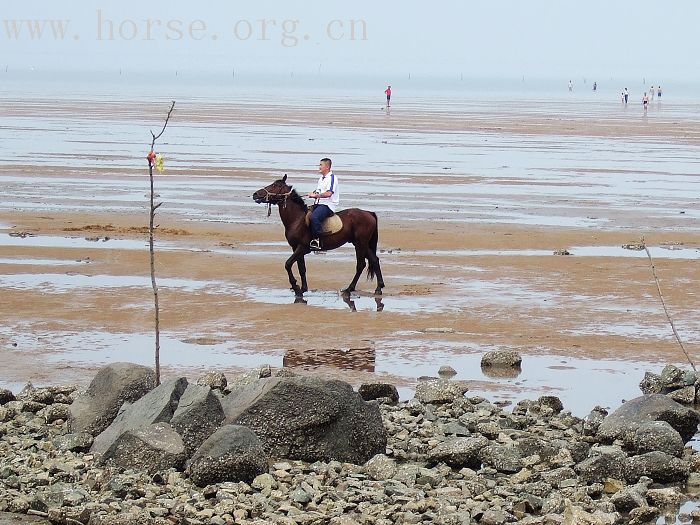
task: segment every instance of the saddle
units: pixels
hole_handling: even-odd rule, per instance
[[[334,213],[334,214],[324,220],[321,224],[321,236],[330,235],[336,233],[342,229],[343,225],[342,221],[338,215]],[[305,220],[305,224],[309,228],[311,215],[313,211],[313,207],[306,213]]]

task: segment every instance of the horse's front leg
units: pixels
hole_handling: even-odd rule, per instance
[[[303,250],[299,259],[298,257],[297,264],[301,282],[301,292],[304,293],[308,291],[308,287],[306,275],[305,254]]]
[[[300,259],[303,261],[304,252],[302,247],[298,246],[297,247],[292,255],[285,263],[285,268],[288,274],[289,282],[293,291],[297,297],[301,297],[306,290],[305,279],[305,266],[303,262],[301,263],[304,267],[304,272],[302,276],[303,289],[299,287],[293,273],[292,269],[295,262],[298,263]]]

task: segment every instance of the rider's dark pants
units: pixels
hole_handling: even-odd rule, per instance
[[[319,238],[321,229],[321,225],[324,220],[329,217],[333,214],[332,210],[325,204],[317,204],[312,213],[310,221],[310,225],[312,238]]]

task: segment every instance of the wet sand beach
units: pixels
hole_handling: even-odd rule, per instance
[[[565,407],[582,416],[596,404],[613,407],[636,395],[645,371],[658,371],[666,363],[687,363],[667,320],[646,251],[622,248],[645,239],[668,310],[693,361],[700,355],[700,302],[697,291],[700,226],[698,220],[700,121],[696,104],[652,106],[647,117],[622,110],[618,104],[557,100],[517,105],[485,100],[464,101],[449,108],[440,103],[415,103],[385,111],[344,100],[229,103],[193,98],[177,102],[175,115],[157,149],[166,156],[166,174],[155,178],[161,206],[157,213],[156,262],[161,308],[161,360],[165,377],[217,368],[230,375],[261,363],[314,371],[354,383],[379,380],[396,383],[406,398],[420,376],[435,375],[441,365],[451,365],[474,391],[495,400],[513,400],[549,393],[562,397]],[[4,154],[0,164],[0,286],[2,290],[0,344],[5,357],[0,382],[16,389],[29,380],[36,384],[87,383],[101,365],[116,361],[153,362],[153,305],[147,247],[148,181],[145,157],[150,129],[158,130],[170,104],[163,100],[79,100],[32,97],[2,100],[0,128]],[[316,180],[315,167],[322,156],[331,156],[341,181],[342,206],[374,210],[379,217],[381,262],[387,287],[381,297],[373,297],[374,284],[360,279],[360,292],[345,300],[338,291],[350,282],[355,264],[353,247],[307,257],[310,291],[297,303],[288,283],[283,263],[290,253],[277,212],[252,202],[251,193],[285,173],[300,192],[307,192]],[[523,354],[522,373],[511,377],[490,377],[478,366],[484,351],[511,348]]]

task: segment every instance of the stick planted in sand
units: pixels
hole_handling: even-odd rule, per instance
[[[159,304],[158,291],[155,274],[154,229],[155,231],[154,220],[156,211],[163,203],[155,203],[153,168],[156,163],[156,157],[154,150],[156,140],[162,136],[167,126],[175,105],[175,101],[173,101],[162,129],[157,136],[151,130],[152,140],[150,152],[147,158],[149,167],[150,191],[150,205],[149,238],[150,268],[151,280],[154,297],[155,315],[155,361],[156,385],[160,385],[160,344],[159,321]]]

